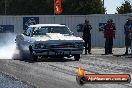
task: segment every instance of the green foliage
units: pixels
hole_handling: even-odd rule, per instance
[[[1,0],[0,3],[0,14],[3,15],[5,11],[4,10],[5,6],[4,5],[4,0]]]
[[[132,13],[132,6],[128,0],[127,0],[119,7],[117,7],[117,11],[119,15],[120,14]]]
[[[6,0],[7,4],[6,2],[6,9],[7,15],[53,15],[54,13],[54,0]],[[104,14],[105,12],[105,8],[103,8],[102,0],[62,0],[62,8],[63,10],[62,15],[78,15],[95,14]],[[5,0],[0,0],[0,14],[5,14]]]
[[[42,15],[49,14],[53,14],[52,7],[53,9],[53,4],[51,3],[54,3],[49,0],[12,0],[12,2],[10,2],[10,8],[8,8],[8,14],[17,15]]]
[[[79,15],[94,14],[101,14],[105,13],[105,9],[103,7],[102,1],[100,0],[63,0],[63,6],[62,4],[63,8],[62,6],[63,10],[63,14],[70,15],[70,14]]]

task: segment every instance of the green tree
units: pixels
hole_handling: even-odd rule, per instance
[[[5,6],[4,5],[4,0],[1,0],[0,3],[0,14],[3,15],[4,13]]]
[[[130,1],[126,0],[123,4],[122,2],[122,5],[118,7],[117,7],[116,11],[117,9],[118,14],[122,14],[131,13],[132,11],[132,4],[131,6]]]
[[[54,0],[6,0],[7,1],[6,6],[6,11],[7,15],[53,15],[54,13]],[[62,15],[78,15],[95,14],[103,14],[105,13],[105,9],[103,7],[102,0],[62,0],[62,8],[63,10]],[[5,0],[1,0],[0,1],[0,13],[1,15],[4,14],[5,10]]]
[[[16,15],[44,15],[51,14],[54,12],[52,11],[53,5],[50,4],[52,4],[50,0],[12,0],[12,2],[10,4],[10,8],[8,10],[9,13],[7,14]]]
[[[62,6],[63,9],[63,13],[61,14],[70,15],[79,15],[94,14],[104,14],[105,12],[105,8],[103,8],[103,5],[102,0],[63,0],[63,6],[62,4],[63,8]]]

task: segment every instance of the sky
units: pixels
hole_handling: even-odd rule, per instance
[[[107,14],[115,14],[117,12],[116,9],[119,5],[120,7],[124,1],[125,0],[104,0],[104,5],[107,11]],[[131,1],[132,2],[131,0],[128,1]]]

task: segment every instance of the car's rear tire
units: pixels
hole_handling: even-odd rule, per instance
[[[74,55],[74,57],[75,61],[79,61],[80,57],[80,54],[78,54]]]

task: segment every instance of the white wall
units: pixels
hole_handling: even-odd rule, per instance
[[[108,19],[113,19],[114,24],[115,23],[117,31],[116,29],[116,37],[114,41],[114,47],[124,47],[124,25],[127,19],[130,15],[131,14],[123,15],[119,15],[115,14],[111,15],[103,14],[96,14],[94,15],[54,15],[56,16],[52,15],[36,15],[20,16],[0,16],[0,25],[14,25],[14,30],[16,34],[19,34],[23,32],[23,17],[39,17],[39,23],[55,23],[64,24],[68,25],[71,30],[73,31],[76,36],[80,36],[81,38],[82,34],[83,33],[78,33],[75,28],[77,24],[82,23],[84,23],[84,20],[87,18],[90,22],[92,26],[92,28],[93,28],[91,32],[92,38],[92,47],[104,47],[104,42],[103,33],[101,32],[99,32],[99,23],[106,23]]]

